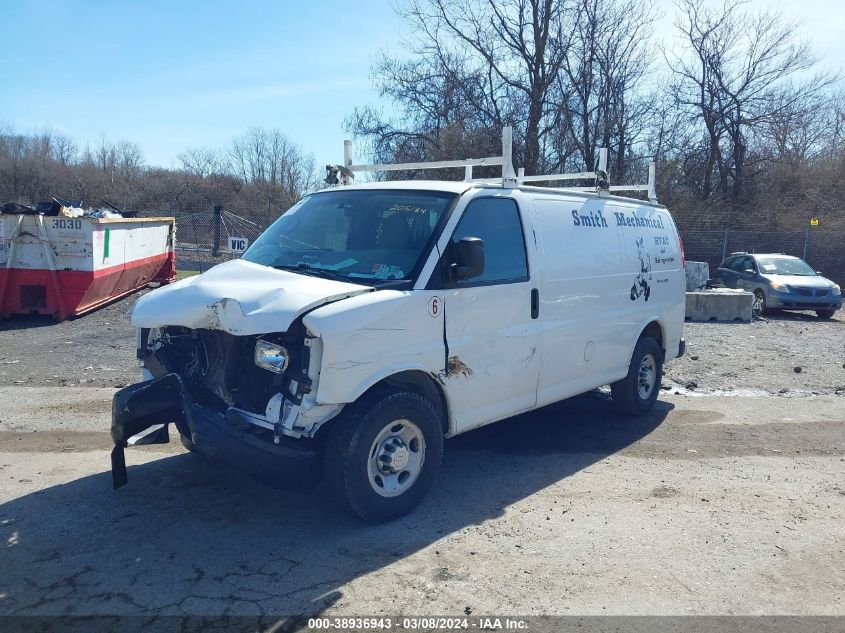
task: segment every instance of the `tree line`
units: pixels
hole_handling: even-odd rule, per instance
[[[649,0],[403,0],[396,5],[407,27],[401,56],[381,53],[371,70],[373,81],[386,107],[354,107],[345,124],[371,159],[379,163],[453,159],[499,155],[502,127],[514,126],[514,162],[531,174],[592,170],[597,166],[599,148],[609,147],[611,183],[643,182],[649,160],[658,161],[658,194],[686,228],[721,227],[727,222],[752,229],[765,213],[769,228],[788,228],[818,214],[845,229],[845,97],[838,76],[825,72],[797,26],[772,9],[740,0],[727,0],[716,8],[694,0],[676,0],[672,40],[659,44],[654,31],[660,16]],[[250,216],[275,217],[322,181],[313,158],[278,129],[252,128],[223,148],[191,147],[179,155],[176,170],[147,166],[139,144],[103,138],[83,149],[66,136],[49,131],[26,133],[0,127],[0,200],[28,203],[58,195],[97,205],[107,204],[127,209],[173,212],[207,209],[218,204]],[[446,177],[462,178],[457,170]]]
[[[49,130],[32,133],[23,133],[8,127],[0,128],[0,200],[30,204],[57,196],[79,202],[88,207],[102,207],[156,213],[209,211],[216,205],[262,220],[276,218],[305,194],[317,188],[317,173],[313,157],[277,129],[252,128],[223,148],[195,147],[178,154],[179,169],[146,166],[141,146],[131,141],[113,141],[102,135],[93,146],[81,148],[69,137]]]
[[[744,0],[730,0],[712,9],[697,0],[676,0],[673,40],[659,45],[653,32],[660,15],[649,0],[406,0],[398,8],[408,28],[403,56],[382,54],[372,69],[373,81],[390,108],[357,107],[346,124],[365,141],[378,162],[441,160],[498,154],[502,126],[514,126],[514,157],[527,175],[596,169],[599,148],[609,147],[611,182],[622,184],[645,181],[648,161],[658,161],[658,196],[675,210],[686,227],[723,226],[732,213],[734,222],[751,226],[764,213],[784,229],[808,215],[827,214],[842,225],[845,172],[845,97],[837,76],[823,71],[810,45],[799,37],[799,27],[771,8],[756,10]]]

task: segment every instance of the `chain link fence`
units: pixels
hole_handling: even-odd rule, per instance
[[[220,206],[214,208],[168,213],[176,218],[176,242],[177,270],[184,272],[204,272],[216,264],[239,257],[272,222],[273,218],[259,220],[247,218],[228,211]]]

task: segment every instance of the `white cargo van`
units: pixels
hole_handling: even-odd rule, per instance
[[[133,308],[132,321],[139,329],[138,353],[148,380],[119,391],[114,398],[112,467],[115,488],[127,482],[123,447],[134,442],[166,441],[168,424],[173,422],[186,448],[236,466],[271,484],[309,489],[323,479],[348,509],[367,521],[383,521],[407,513],[423,498],[439,469],[445,438],[609,384],[618,408],[635,415],[649,411],[659,395],[663,363],[684,353],[684,264],[681,243],[669,211],[656,203],[611,195],[602,170],[598,171],[599,190],[555,189],[525,185],[540,178],[513,175],[507,150],[502,157],[465,162],[469,179],[463,182],[431,181],[386,182],[334,187],[305,197],[262,234],[242,257],[143,296]],[[483,183],[471,179],[471,165],[503,163],[503,179]],[[338,170],[346,182],[357,169],[348,158]]]

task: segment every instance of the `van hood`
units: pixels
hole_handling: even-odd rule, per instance
[[[370,286],[348,283],[275,269],[240,259],[236,259],[216,266],[204,273],[152,291],[138,300],[130,313],[133,326],[147,328],[170,326],[181,326],[193,329],[215,329],[242,336],[286,331],[298,316],[312,308],[374,290]]]

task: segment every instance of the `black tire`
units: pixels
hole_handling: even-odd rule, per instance
[[[753,292],[755,299],[755,304],[759,303],[760,308],[757,310],[757,314],[761,316],[765,315],[770,312],[767,308],[766,305],[765,293],[762,290],[758,289]]]
[[[330,492],[345,510],[370,523],[380,523],[403,516],[419,504],[430,488],[441,464],[443,451],[443,427],[438,409],[428,400],[415,392],[388,390],[363,397],[359,402],[349,406],[329,429],[324,454],[325,480]],[[417,449],[422,451],[421,464],[408,488],[394,496],[385,496],[376,490],[379,474],[371,484],[371,459],[378,461],[376,453],[379,449],[376,440],[386,431],[402,426],[401,420],[406,420],[420,432],[423,440]],[[405,472],[401,472],[397,477],[398,482]]]
[[[612,396],[614,404],[620,412],[631,415],[640,415],[650,412],[658,396],[662,380],[663,352],[658,342],[653,338],[643,335],[638,341],[633,352],[627,376],[621,380],[611,385]],[[651,389],[644,398],[640,386],[640,373],[645,360],[649,355],[653,362],[653,370],[654,378]]]
[[[835,310],[826,309],[828,310],[816,310],[817,317],[820,319],[830,319],[835,315]]]
[[[180,440],[184,448],[185,448],[192,453],[199,455],[194,444],[193,443],[190,437],[183,434],[180,431],[179,434]]]

